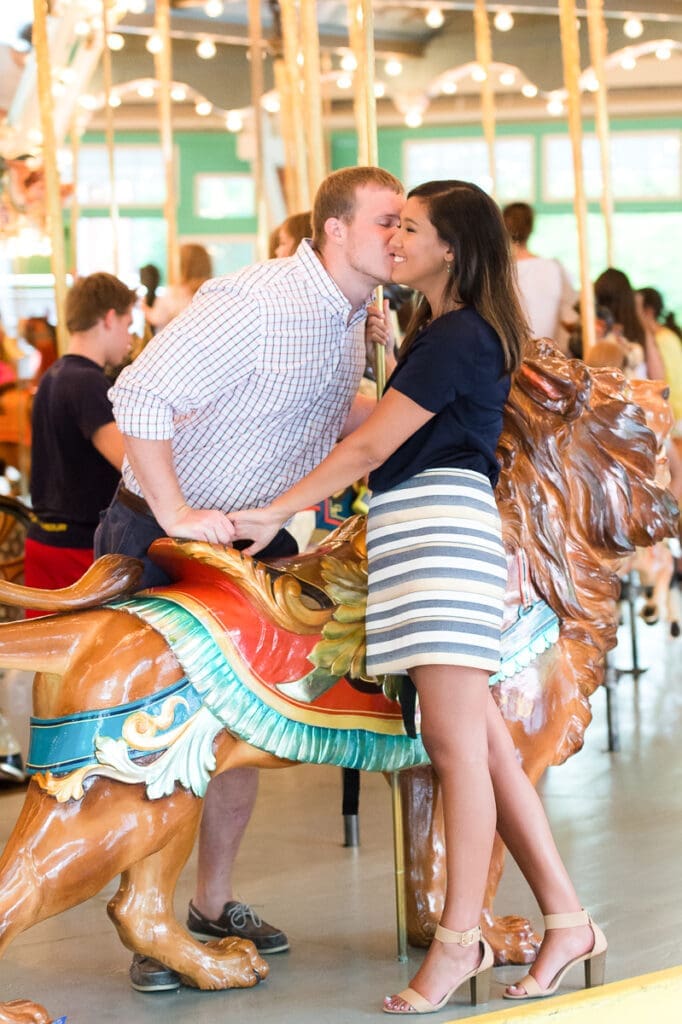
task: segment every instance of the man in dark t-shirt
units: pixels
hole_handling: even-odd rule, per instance
[[[78,280],[66,298],[66,324],[70,334],[69,351],[52,365],[41,381],[34,402],[32,420],[32,460],[30,490],[35,519],[29,529],[25,549],[25,581],[28,586],[55,589],[74,583],[93,562],[93,538],[100,512],[109,505],[119,481],[123,455],[123,444],[107,394],[110,384],[104,365],[119,365],[130,351],[131,337],[129,332],[136,293],[111,274],[97,273]]]

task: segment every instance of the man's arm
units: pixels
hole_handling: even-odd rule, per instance
[[[95,430],[91,437],[91,441],[96,450],[120,473],[122,466],[124,454],[124,444],[123,437],[115,422],[111,421]]]
[[[174,468],[171,440],[150,440],[124,435],[125,452],[135,477],[147,501],[159,524],[168,536],[207,541],[211,543],[230,544],[235,536],[231,521],[217,509],[193,509],[188,506],[182,493]]]

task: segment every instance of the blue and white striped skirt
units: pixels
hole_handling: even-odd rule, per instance
[[[413,476],[391,490],[372,496],[367,524],[368,596],[366,616],[367,668],[371,674],[404,673],[411,667],[430,664],[450,664],[483,669],[492,674],[498,670],[501,626],[507,572],[499,515],[489,479],[476,471],[460,469],[429,469]]]

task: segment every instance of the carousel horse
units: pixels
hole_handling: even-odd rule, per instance
[[[162,538],[149,551],[174,581],[170,586],[134,593],[141,563],[117,555],[100,558],[78,583],[62,591],[38,591],[0,582],[0,600],[61,614],[0,627],[0,665],[37,670],[28,769],[35,774],[0,863],[0,954],[19,932],[94,895],[117,874],[121,882],[107,909],[125,946],[175,969],[187,985],[205,989],[254,986],[269,970],[250,942],[234,939],[201,945],[180,926],[173,912],[174,887],[193,845],[209,777],[238,766],[284,767],[303,762],[385,771],[422,767],[403,773],[409,849],[408,899],[413,940],[428,936],[442,891],[442,839],[432,777],[421,740],[407,736],[397,696],[399,680],[368,678],[364,658],[366,563],[363,520],[355,516],[311,553],[266,564],[224,547]],[[678,509],[656,476],[663,437],[669,426],[660,383],[627,384],[617,371],[593,371],[560,355],[548,342],[539,342],[515,377],[499,449],[503,471],[497,493],[511,573],[500,671],[491,683],[531,780],[578,749],[590,717],[589,696],[603,677],[604,656],[616,639],[617,564],[638,545],[651,544],[674,531]],[[492,901],[503,864],[499,847],[491,869],[485,920],[501,961],[533,955],[533,936],[526,921],[493,918]],[[19,1019],[0,1004],[1,1024]]]

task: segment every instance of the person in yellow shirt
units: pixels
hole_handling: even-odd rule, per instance
[[[666,381],[670,389],[669,399],[676,422],[673,432],[674,436],[682,437],[682,334],[672,313],[668,313],[663,322],[661,320],[664,308],[663,299],[659,291],[651,287],[647,287],[637,290],[636,297],[639,316],[646,329],[652,332],[665,368]]]

